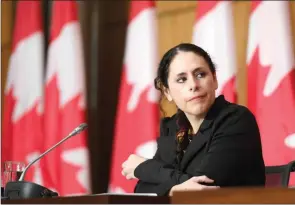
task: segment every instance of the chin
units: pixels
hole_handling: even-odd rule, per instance
[[[206,114],[208,110],[208,106],[204,105],[200,105],[192,107],[186,111],[188,112],[186,113],[190,113],[189,114],[198,116],[200,115],[204,115]]]

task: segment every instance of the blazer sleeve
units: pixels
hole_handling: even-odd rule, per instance
[[[255,117],[248,109],[244,108],[242,112],[235,115],[230,116],[231,119],[220,127],[215,134],[213,138],[207,154],[200,165],[195,171],[195,175],[205,175],[210,178],[214,179],[216,185],[221,186],[228,186],[237,182],[241,181],[241,178],[244,177],[247,167],[251,166],[253,161],[261,157],[262,159],[262,150],[259,129]]]
[[[202,162],[194,172],[195,173],[187,174],[176,169],[167,167],[160,161],[153,159],[148,160],[138,166],[138,169],[135,173],[136,177],[145,182],[152,183],[157,183],[161,185],[157,188],[168,192],[174,185],[179,184],[187,180],[193,176],[198,176],[205,175],[215,181],[214,185],[225,186],[236,176],[236,167],[243,167],[244,160],[249,160],[249,153],[255,144],[260,144],[260,137],[258,127],[255,119],[251,112],[245,109],[242,113],[234,115],[228,116],[229,117],[221,126],[213,136],[208,152]]]
[[[144,181],[140,179],[142,178],[137,177],[139,180],[136,185],[134,191],[134,193],[155,193],[159,196],[162,196],[167,195],[170,189],[167,189],[167,187],[173,187],[171,186],[173,182],[174,181],[168,181],[169,185],[168,186],[167,182],[163,184],[161,180],[150,180]],[[135,169],[135,173],[140,172],[142,172],[141,176],[142,175],[148,174],[147,175],[153,174],[153,170],[152,172],[145,172],[143,173],[142,171],[145,167],[146,162],[150,162],[158,164],[155,166],[165,166],[165,165],[162,161],[159,154],[159,150],[157,150],[153,158],[148,160],[145,162],[141,164]],[[167,135],[166,123],[169,119],[170,118],[165,118],[161,120],[160,127],[160,136],[164,136]],[[151,168],[149,164],[148,167],[152,169],[152,166]]]

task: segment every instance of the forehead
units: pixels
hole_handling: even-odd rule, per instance
[[[189,72],[195,69],[200,67],[207,68],[209,69],[207,64],[204,58],[192,52],[186,52],[180,51],[173,59],[170,64],[170,73],[176,74],[182,72]]]

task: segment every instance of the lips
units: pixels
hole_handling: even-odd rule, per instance
[[[200,96],[195,96],[191,98],[189,98],[188,102],[191,101],[197,100],[196,101],[203,99],[206,95],[198,95]]]

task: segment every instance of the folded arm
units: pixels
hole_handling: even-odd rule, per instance
[[[202,162],[194,172],[189,174],[176,169],[171,165],[161,162],[160,156],[155,155],[153,159],[148,160],[138,166],[135,171],[135,176],[142,181],[146,183],[158,184],[156,189],[165,189],[167,193],[173,185],[179,184],[187,180],[193,176],[198,176],[205,175],[214,180],[216,185],[221,186],[225,186],[236,177],[238,177],[237,167],[243,167],[244,163],[249,159],[249,154],[253,146],[257,145],[259,138],[259,132],[254,116],[249,112],[245,111],[242,115],[238,116],[238,118],[233,116],[231,120],[222,127],[215,134],[210,145],[208,152]]]

